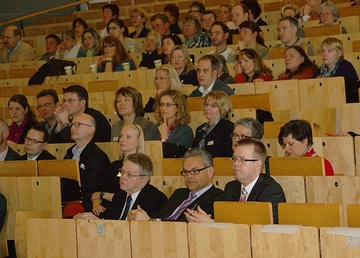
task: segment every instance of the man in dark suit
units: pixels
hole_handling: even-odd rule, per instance
[[[115,194],[106,192],[96,192],[92,195],[93,207],[92,212],[78,214],[74,218],[85,219],[97,219],[101,218],[117,220],[122,219],[122,220],[126,219],[128,211],[135,209],[140,205],[148,214],[152,215],[159,211],[167,200],[166,195],[153,186],[149,184],[152,172],[153,172],[153,165],[151,160],[147,155],[140,153],[136,153],[130,155],[125,158],[123,165],[119,173],[120,178],[119,182],[121,190]],[[102,200],[106,200],[111,201],[110,207],[107,211],[101,204]],[[128,207],[127,206],[127,200],[130,200]]]
[[[7,142],[7,138],[9,134],[9,127],[7,123],[3,120],[0,120],[0,161],[18,160],[21,156],[16,152],[8,146]]]
[[[47,130],[42,126],[39,124],[37,124],[31,128],[28,132],[25,138],[25,140],[24,149],[26,154],[20,157],[21,160],[52,160],[56,159],[55,157],[46,150],[45,150],[49,138],[49,134]]]
[[[195,148],[186,152],[183,159],[183,169],[181,172],[184,178],[187,188],[182,188],[175,190],[161,210],[153,216],[150,217],[144,209],[140,206],[135,210],[131,211],[128,216],[128,220],[150,220],[151,217],[158,220],[187,221],[184,212],[186,208],[191,209],[195,209],[200,206],[206,213],[213,215],[213,205],[215,201],[225,200],[224,192],[217,188],[216,189],[212,183],[212,178],[214,174],[214,170],[211,155],[205,150],[199,148]]]
[[[218,60],[215,56],[211,55],[205,55],[199,59],[197,71],[197,76],[199,83],[198,88],[193,91],[188,97],[193,97],[204,96],[211,91],[216,91],[214,90],[223,91],[228,95],[234,95],[234,91],[226,84],[221,81],[218,77],[218,72],[220,64]]]
[[[103,174],[106,170],[110,162],[108,156],[95,144],[94,137],[97,126],[95,120],[91,115],[85,114],[81,114],[74,117],[69,127],[71,130],[71,137],[75,142],[76,144],[68,149],[64,158],[65,159],[75,159],[79,161],[80,176],[81,184],[82,205],[83,205],[85,211],[92,211],[91,195],[95,192],[100,191],[101,181],[103,178]]]

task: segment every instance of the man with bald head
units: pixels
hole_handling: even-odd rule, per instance
[[[69,126],[71,131],[71,137],[75,142],[76,144],[67,150],[64,159],[75,159],[79,161],[81,185],[82,203],[85,211],[91,211],[92,207],[91,197],[92,193],[101,191],[101,182],[103,178],[103,174],[106,170],[110,162],[108,156],[96,145],[94,140],[93,140],[97,126],[94,118],[90,115],[83,113],[74,117]]]
[[[22,30],[15,26],[7,26],[2,32],[0,44],[0,63],[9,63],[18,62],[35,61],[35,52],[33,48],[27,43],[21,40],[22,34]]]
[[[21,156],[16,152],[9,147],[7,143],[7,138],[9,134],[9,127],[7,123],[3,120],[0,120],[0,161],[18,160]]]

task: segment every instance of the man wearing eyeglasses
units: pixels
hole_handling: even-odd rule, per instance
[[[200,21],[201,21],[201,17],[204,11],[205,11],[205,7],[203,3],[196,1],[193,1],[189,7],[189,11],[188,12],[189,16],[192,16],[196,18]]]
[[[73,218],[78,219],[97,219],[101,218],[117,220],[126,220],[128,212],[140,206],[151,216],[152,216],[162,208],[167,199],[166,195],[153,186],[149,184],[153,170],[153,165],[151,160],[147,155],[140,153],[134,153],[125,158],[123,165],[118,174],[119,178],[120,191],[116,193],[102,192],[96,192],[92,195],[93,207],[92,212],[78,214]],[[110,208],[107,210],[101,205],[104,200],[110,201]]]
[[[225,196],[222,190],[214,187],[212,183],[212,179],[214,172],[212,157],[207,151],[199,148],[195,148],[186,152],[183,159],[183,169],[180,173],[184,178],[186,188],[181,188],[174,191],[174,192],[161,210],[153,216],[154,219],[176,221],[187,221],[184,213],[186,209],[195,210],[199,207],[205,212],[213,217],[214,212],[213,207],[214,202],[224,200]],[[132,210],[128,216],[128,220],[149,220],[152,218],[139,206],[136,210]]]
[[[77,85],[73,85],[63,89],[63,104],[58,104],[55,109],[55,117],[57,121],[57,124],[55,129],[55,133],[59,134],[63,142],[71,142],[70,131],[70,127],[69,127],[71,119],[83,113],[91,115],[94,118],[99,129],[95,132],[94,141],[97,142],[110,142],[111,136],[111,128],[109,123],[105,116],[99,111],[92,108],[88,107],[89,98],[87,90],[83,86]]]
[[[19,159],[24,160],[52,160],[57,159],[45,149],[47,145],[49,134],[47,130],[39,124],[37,124],[31,128],[28,132],[25,138],[25,140],[24,149],[26,154]]]
[[[28,43],[21,41],[22,34],[22,30],[15,26],[7,26],[2,32],[0,44],[0,63],[9,63],[18,62],[35,61],[35,52],[33,48]]]
[[[91,211],[92,207],[91,197],[92,193],[97,192],[101,190],[101,183],[103,179],[103,174],[107,169],[110,162],[108,157],[95,143],[94,138],[95,132],[97,129],[97,125],[94,118],[90,115],[84,113],[74,117],[72,121],[69,125],[71,132],[71,137],[75,142],[76,144],[67,150],[64,159],[75,159],[79,161],[80,175],[81,184],[82,204],[85,211]]]

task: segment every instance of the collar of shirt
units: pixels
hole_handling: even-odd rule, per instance
[[[141,190],[138,191],[132,194],[131,195],[132,200],[131,200],[130,204],[129,211],[131,211],[134,204]],[[121,214],[120,219],[122,216],[122,215],[124,212],[126,205],[126,201],[128,196],[129,196],[127,193],[125,200],[125,201]],[[126,219],[127,221],[127,218]]]
[[[214,85],[216,80],[206,89],[205,88],[205,87],[201,85],[199,88],[199,90],[202,94],[202,96],[206,96],[212,89]]]
[[[46,122],[45,127],[49,133],[49,134],[53,131],[57,124],[57,122],[51,127],[48,122],[47,124]]]
[[[213,186],[211,183],[210,185],[203,188],[197,192],[195,192],[196,196],[197,197],[193,200],[196,200],[198,198]]]
[[[74,155],[72,159],[75,159],[80,160],[80,156],[82,152],[86,146],[83,147],[79,149],[77,145],[75,145],[75,146],[72,150],[73,155]]]
[[[23,41],[19,41],[13,50],[7,49],[8,53],[10,54],[16,51],[20,46],[22,42]]]
[[[1,152],[0,155],[0,161],[4,161],[9,149],[9,146],[7,146],[8,147],[4,150],[6,151]]]
[[[255,180],[254,180],[249,184],[245,187],[245,189],[247,193],[247,198],[248,198],[251,192],[259,177],[259,175],[258,175]],[[241,183],[241,190],[243,186]]]
[[[40,152],[39,154],[31,158],[30,158],[28,154],[27,156],[27,160],[36,160],[36,158],[42,153]]]

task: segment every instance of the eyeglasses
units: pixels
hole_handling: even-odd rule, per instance
[[[76,123],[70,123],[69,126],[70,128],[74,126],[75,128],[79,128],[81,125],[91,127],[93,126],[91,125],[79,122],[74,122]]]
[[[242,134],[239,135],[235,133],[233,133],[229,136],[234,139],[235,139],[239,138],[237,139],[249,139],[253,138],[253,137]]]
[[[155,39],[146,39],[146,42],[155,43],[157,43]]]
[[[103,47],[104,49],[114,47],[117,45],[113,44],[105,44]]]
[[[238,162],[242,164],[246,162],[252,162],[260,160],[258,159],[247,159],[243,157],[240,157],[234,156],[229,159],[233,162]]]
[[[36,145],[40,143],[44,143],[44,141],[40,141],[35,139],[33,139],[29,137],[25,137],[24,139],[26,143],[27,142],[30,143],[31,141],[31,143]]]
[[[200,10],[189,10],[188,13],[200,13]]]
[[[48,107],[52,104],[54,103],[46,103],[42,105],[38,105],[37,108],[37,110],[39,110],[43,108],[43,107],[47,108]]]
[[[218,108],[219,106],[215,104],[209,103],[205,103],[204,102],[203,107]]]
[[[1,38],[1,39],[5,39],[8,40],[17,36],[6,36],[2,35]]]
[[[109,26],[108,31],[115,30],[121,27],[117,26],[112,26],[114,27],[110,27]]]
[[[160,102],[159,105],[160,107],[164,107],[169,108],[173,106],[177,106],[177,104],[173,103],[164,103]]]
[[[139,19],[144,17],[140,15],[131,15],[130,17],[131,19],[136,18],[138,18]]]
[[[213,21],[216,19],[213,17],[212,17],[208,19],[203,18],[205,19],[202,19],[202,22]]]
[[[153,78],[156,80],[154,81],[159,80],[164,80],[170,78],[168,77],[163,77],[159,76],[161,77],[157,77]]]
[[[193,175],[197,175],[202,171],[210,167],[210,166],[206,167],[200,169],[186,170],[179,171],[181,172],[179,173],[183,176],[187,176],[189,174]]]
[[[80,101],[84,99],[63,99],[62,102],[64,105],[67,101],[70,105],[71,104],[76,101]]]
[[[128,178],[132,180],[138,177],[143,177],[147,175],[136,175],[130,174],[130,173],[123,170],[124,169],[119,169],[119,173],[118,173],[117,177],[121,177],[122,176],[127,175]]]

